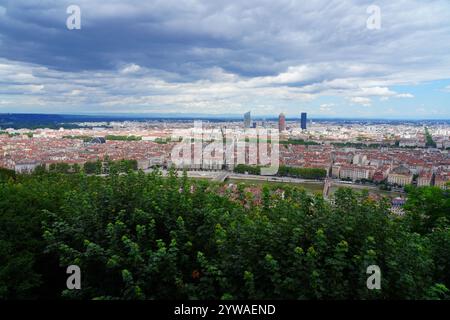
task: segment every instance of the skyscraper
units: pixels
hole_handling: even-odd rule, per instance
[[[302,130],[306,130],[307,126],[307,113],[303,112],[302,114],[301,112],[301,128]]]
[[[281,132],[286,130],[286,121],[284,113],[280,113],[279,117],[278,122],[279,131]]]
[[[251,126],[251,113],[250,111],[244,114],[244,127],[246,128],[250,128]]]

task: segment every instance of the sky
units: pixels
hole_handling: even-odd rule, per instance
[[[298,117],[301,111],[313,117],[329,117],[417,119],[450,119],[450,0],[310,0],[270,0],[151,0],[147,1],[87,0],[0,0],[0,113],[59,113],[72,114],[137,113],[141,114],[162,113],[241,114],[250,110],[253,115],[272,116],[283,112],[289,117]],[[66,10],[71,4],[80,7],[81,29],[68,29],[67,20],[72,16]],[[379,9],[379,18],[369,7],[374,5]]]

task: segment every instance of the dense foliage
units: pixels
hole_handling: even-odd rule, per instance
[[[124,173],[130,170],[137,170],[138,165],[136,160],[128,160],[124,159],[117,161],[113,161],[106,159],[104,161],[98,160],[94,162],[86,162],[84,165],[84,172],[88,174],[101,174],[106,172],[109,173],[109,172],[113,173],[115,172]]]
[[[91,140],[95,138],[93,136],[81,135],[67,135],[62,137],[65,139],[74,139],[83,140],[84,142],[88,142],[93,141]]]
[[[326,177],[327,172],[325,169],[317,168],[305,168],[293,167],[281,165],[278,170],[277,176],[284,177],[290,177],[306,179],[322,179]],[[251,165],[239,164],[234,169],[234,173],[247,174],[245,173],[256,175],[261,175],[261,166],[255,166]]]
[[[432,188],[412,189],[404,218],[390,214],[388,201],[373,201],[367,194],[345,189],[338,190],[332,202],[327,202],[319,195],[309,195],[302,189],[286,185],[283,193],[263,187],[261,204],[254,201],[255,194],[240,186],[236,191],[203,181],[191,181],[185,176],[179,179],[172,171],[168,178],[156,171],[149,174],[130,172],[122,176],[113,172],[107,178],[93,175],[48,173],[0,179],[0,298],[10,299],[44,297],[49,298],[116,299],[239,299],[243,298],[258,299],[391,299],[448,298],[447,289],[450,285],[450,205],[448,192]],[[80,266],[82,273],[82,290],[65,291],[66,267],[73,264]],[[379,265],[382,272],[382,290],[368,290],[366,286],[366,267],[373,264]]]
[[[138,170],[138,164],[136,160],[128,160],[124,159],[116,161],[112,161],[107,158],[103,160],[89,161],[81,165],[77,163],[72,164],[64,163],[65,162],[57,163],[53,163],[48,166],[42,165],[37,166],[34,171],[35,174],[44,174],[48,172],[55,173],[61,173],[66,174],[75,173],[79,173],[82,171],[87,174],[101,174],[113,172],[120,173],[125,173],[131,170]]]
[[[142,140],[142,137],[138,136],[131,135],[131,136],[112,135],[111,135],[106,135],[105,139],[108,140],[126,141],[137,141]]]
[[[142,140],[142,137],[138,136],[130,135],[131,136],[113,135],[106,135],[104,140],[119,141],[138,141]],[[79,139],[84,141],[85,142],[89,142],[96,137],[92,136],[80,135],[66,135],[68,136],[63,136],[63,138],[70,139]]]
[[[388,147],[391,145],[387,144],[373,143],[353,142],[344,142],[346,143],[340,142],[332,142],[334,143],[330,143],[334,146],[342,148],[348,147],[360,149],[366,148],[377,149],[384,147]]]
[[[235,173],[246,174],[260,175],[261,173],[261,167],[259,166],[255,166],[242,164],[238,164],[233,170]]]
[[[5,180],[3,181],[10,179],[8,178],[15,179],[16,173],[15,175],[15,171],[3,168],[0,168],[0,181]]]
[[[428,128],[425,127],[426,146],[429,147],[436,148],[437,145],[429,131]]]
[[[319,143],[312,141],[306,141],[302,139],[293,139],[289,138],[288,140],[283,140],[279,141],[280,144],[287,145],[291,144],[294,145],[319,145]]]
[[[304,168],[292,167],[281,165],[283,166],[280,166],[277,174],[278,176],[282,176],[299,178],[308,179],[322,179],[326,177],[327,173],[328,172],[324,169],[318,168]]]

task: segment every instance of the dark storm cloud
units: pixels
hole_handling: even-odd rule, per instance
[[[170,71],[188,75],[194,71],[216,66],[237,74],[247,76],[272,75],[283,71],[289,66],[301,64],[345,59],[370,60],[377,54],[380,59],[394,53],[394,50],[386,50],[386,45],[403,38],[409,27],[418,22],[401,17],[401,21],[391,21],[392,28],[386,27],[383,33],[371,33],[365,27],[367,16],[365,10],[371,1],[234,1],[61,1],[15,0],[11,1],[0,1],[0,5],[6,9],[6,13],[0,20],[0,35],[3,43],[1,57],[44,65],[60,70],[111,69],[122,63],[131,61],[145,67]],[[82,31],[70,31],[65,28],[66,8],[71,4],[78,4],[82,11]],[[387,9],[384,17],[388,23],[390,5],[386,5]],[[396,27],[397,23],[406,24],[403,28]]]

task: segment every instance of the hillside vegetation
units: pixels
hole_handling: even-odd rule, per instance
[[[260,204],[252,202],[254,195],[241,186],[235,190],[218,191],[222,186],[204,181],[191,181],[186,176],[179,178],[172,172],[167,178],[158,173],[129,172],[121,175],[113,173],[105,178],[82,173],[68,174],[42,172],[34,175],[0,175],[0,299],[37,298],[106,299],[378,299],[447,299],[450,285],[450,200],[448,191],[432,188],[411,189],[404,217],[390,214],[388,202],[371,200],[367,193],[343,189],[337,191],[332,202],[327,202],[319,195],[313,196],[294,186],[286,185],[283,193],[264,187]],[[80,266],[82,274],[82,290],[66,290],[66,267],[74,264]],[[382,290],[368,290],[366,268],[375,264],[382,269]]]

